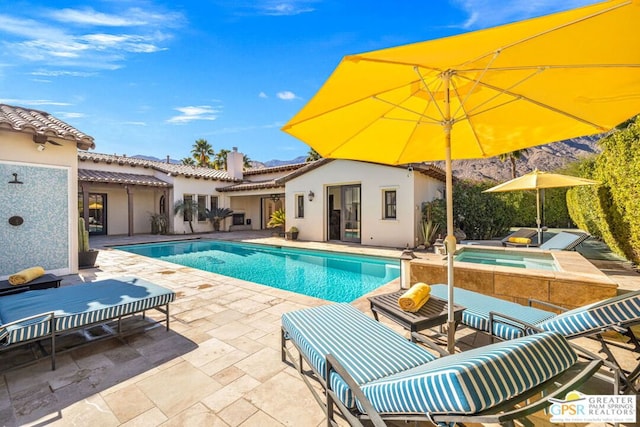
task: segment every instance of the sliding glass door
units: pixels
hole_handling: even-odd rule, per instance
[[[342,209],[341,240],[351,242],[361,242],[361,214],[360,185],[348,185],[341,187]]]

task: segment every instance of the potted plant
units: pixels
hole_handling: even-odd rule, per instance
[[[229,217],[233,214],[233,210],[227,208],[223,208],[217,207],[210,210],[206,209],[206,215],[211,221],[213,225],[214,231],[220,231],[220,224],[225,218]]]
[[[279,230],[277,234],[278,236],[282,235],[282,231],[285,225],[286,219],[285,211],[282,209],[278,209],[271,214],[270,220],[267,224],[267,228],[274,228]]]
[[[158,213],[150,214],[151,228],[151,234],[167,234],[168,230],[168,219],[166,215]]]
[[[297,227],[293,226],[289,229],[289,231],[285,233],[285,238],[288,240],[297,240],[298,236],[299,230]]]
[[[79,256],[78,258],[79,268],[89,268],[94,267],[97,257],[99,251],[94,250],[89,248],[89,233],[86,228],[84,218],[80,217],[78,223],[78,238]]]

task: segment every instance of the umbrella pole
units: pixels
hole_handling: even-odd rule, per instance
[[[450,106],[449,91],[451,74],[445,71],[442,77],[445,96],[443,113],[444,117],[443,121],[445,137],[446,200],[447,224],[447,235],[445,241],[445,247],[447,251],[447,262],[448,310],[447,347],[449,354],[453,354],[455,350],[455,333],[456,327],[453,308],[454,298],[454,277],[453,258],[456,247],[456,239],[454,235],[453,214],[453,195],[452,172],[451,147],[451,132],[452,124],[450,118]]]
[[[536,190],[536,207],[537,215],[536,219],[538,235],[538,245],[541,245],[543,243],[542,240],[543,238],[541,224],[541,220],[540,199],[540,190],[538,187]]]

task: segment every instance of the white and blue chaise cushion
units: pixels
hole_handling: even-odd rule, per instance
[[[168,304],[175,299],[175,293],[163,287],[137,278],[123,277],[70,286],[40,290],[29,291],[0,297],[0,338],[5,346],[45,336],[51,332],[49,318],[45,316],[8,326],[4,325],[41,314],[54,312],[55,330],[59,332],[113,319]]]
[[[535,324],[539,329],[550,331],[557,331],[570,338],[570,337],[603,331],[612,326],[619,326],[632,325],[640,322],[640,291],[636,291],[623,294],[585,306],[564,312],[548,320]]]
[[[489,312],[498,312],[531,324],[536,325],[544,321],[556,317],[555,313],[523,305],[459,288],[454,288],[454,303],[465,307],[462,316],[462,323],[474,329],[490,333]],[[526,335],[526,331],[520,326],[511,324],[507,321],[502,320],[498,322],[494,321],[492,335],[508,340]],[[431,294],[443,299],[448,299],[448,292],[447,285],[431,285]]]
[[[473,414],[495,406],[539,385],[570,368],[577,360],[577,356],[564,337],[556,332],[545,332],[513,340],[502,342],[441,358],[418,367],[393,375],[369,382],[361,387],[364,394],[379,413],[414,413],[431,414],[440,413]],[[358,409],[364,412],[364,408],[358,403]]]
[[[434,360],[435,356],[425,349],[406,339],[383,324],[375,321],[350,305],[342,303],[322,306],[285,313],[282,317],[282,326],[287,338],[294,342],[297,349],[303,353],[318,375],[324,378],[326,367],[326,355],[331,354],[343,365],[359,386],[374,380],[404,371]],[[339,375],[332,373],[330,380],[331,387],[347,407],[355,407],[355,401],[346,383]]]

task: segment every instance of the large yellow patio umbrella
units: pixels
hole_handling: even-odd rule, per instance
[[[535,145],[606,131],[640,111],[640,0],[613,0],[577,9],[480,31],[345,57],[315,96],[282,129],[307,143],[323,157],[369,161],[393,165],[445,159],[446,168],[447,233],[449,302],[453,303],[453,254],[455,246],[453,231],[451,159],[485,158]],[[453,349],[453,306],[449,304],[449,350]]]
[[[548,188],[557,188],[578,186],[599,184],[598,181],[577,177],[540,171],[536,170],[493,187],[483,192],[503,192],[527,190],[536,190],[536,211],[537,213],[536,220],[538,235],[538,243],[542,244],[541,206],[540,199],[540,190]]]

